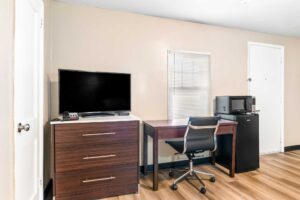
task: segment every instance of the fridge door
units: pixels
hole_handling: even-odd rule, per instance
[[[236,172],[243,172],[247,171],[254,170],[259,167],[259,116],[257,115],[240,115],[236,117],[236,121],[238,122],[237,132],[236,149]]]

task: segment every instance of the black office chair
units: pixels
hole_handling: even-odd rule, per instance
[[[185,173],[175,180],[171,186],[171,189],[177,190],[177,183],[183,179],[189,177],[195,177],[201,183],[202,187],[199,189],[201,193],[205,194],[206,190],[204,182],[196,174],[201,174],[210,177],[210,182],[215,182],[215,175],[193,169],[193,159],[196,153],[200,153],[206,151],[212,152],[216,150],[217,146],[216,139],[216,132],[218,127],[219,117],[191,117],[189,120],[187,129],[185,133],[184,139],[179,141],[166,141],[166,143],[173,147],[178,153],[182,154],[186,154],[189,160],[189,170]],[[174,177],[174,171],[170,171],[169,175]]]

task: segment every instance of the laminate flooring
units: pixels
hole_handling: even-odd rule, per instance
[[[219,167],[214,167],[210,165],[205,165],[195,166],[195,168],[216,174],[216,182],[205,181],[207,191],[205,195],[201,194],[198,190],[200,186],[199,182],[193,181],[189,182],[185,181],[178,183],[178,190],[174,191],[169,188],[173,179],[168,176],[168,170],[159,170],[159,191],[152,191],[152,173],[144,177],[141,177],[140,182],[139,194],[126,195],[104,199],[107,200],[200,200],[204,199],[219,200],[248,200],[252,199],[265,200],[300,200],[300,150],[282,153],[281,153],[260,156],[260,168],[257,170],[249,172],[236,174],[234,178],[229,177],[224,170],[220,171]]]

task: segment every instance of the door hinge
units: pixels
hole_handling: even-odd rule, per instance
[[[43,28],[44,24],[44,21],[41,17],[40,24],[40,28]]]
[[[41,186],[43,186],[43,180],[41,180],[39,181]]]

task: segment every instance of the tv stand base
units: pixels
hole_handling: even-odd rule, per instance
[[[81,117],[86,118],[84,117],[88,117],[103,116],[115,116],[115,114],[113,113],[108,113],[102,112],[104,113],[100,112],[102,113],[83,113],[82,112]]]
[[[128,112],[101,112],[97,113],[82,113],[80,116],[84,118],[87,117],[95,117],[100,116],[98,117],[104,116],[102,117],[109,116],[128,116],[131,114]]]

